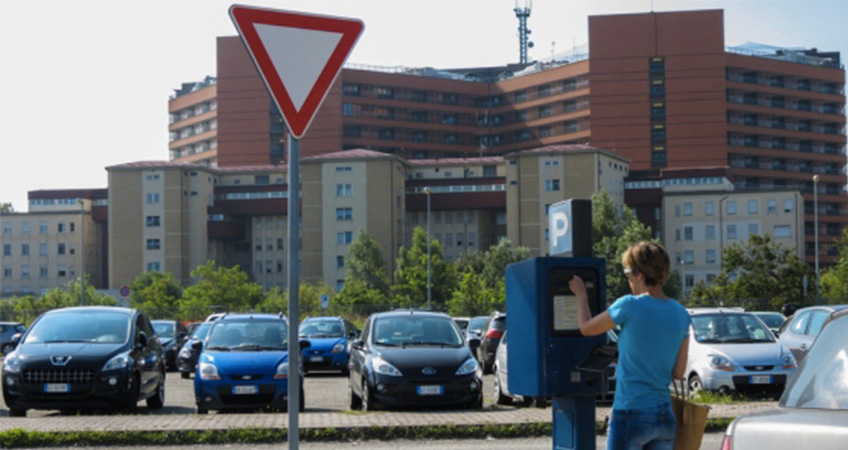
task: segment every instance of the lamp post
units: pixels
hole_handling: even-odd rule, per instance
[[[815,286],[816,304],[820,304],[819,289],[819,242],[818,219],[818,203],[817,196],[819,177],[817,174],[812,176],[814,196],[814,236],[815,258]]]
[[[723,237],[723,203],[728,197],[728,195],[725,195],[720,198],[719,203],[719,212],[720,244],[719,246],[720,250],[724,248]]]
[[[430,191],[429,187],[425,187],[424,191],[427,201],[427,214],[426,218],[427,234],[427,309],[431,310],[432,290],[432,284],[431,280],[432,276],[431,269],[431,253],[430,230],[430,222],[431,200]]]
[[[685,267],[686,263],[685,259],[685,251],[684,253],[684,259],[680,260],[681,270],[681,276],[682,280],[681,284],[682,288],[681,294],[683,298],[684,302],[687,298],[686,293],[686,271]]]
[[[78,197],[77,202],[80,206],[81,213],[80,218],[81,248],[80,247],[81,255],[81,272],[80,283],[81,287],[80,298],[80,306],[85,306],[86,272],[85,258],[86,254],[85,247],[85,204],[83,199],[79,198]]]

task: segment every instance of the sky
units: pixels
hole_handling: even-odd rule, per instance
[[[28,211],[27,191],[46,189],[107,188],[107,166],[135,161],[168,160],[168,98],[182,82],[197,81],[216,72],[215,37],[237,34],[227,12],[232,3],[218,0],[118,0],[96,1],[70,0],[0,0],[0,203],[11,202],[17,212]],[[366,28],[347,62],[371,65],[444,68],[495,65],[518,62],[518,24],[513,7],[526,5],[523,0],[279,0],[249,2],[254,6],[362,19]],[[780,46],[815,47],[822,51],[841,51],[843,60],[848,59],[848,0],[712,0],[535,0],[528,23],[535,46],[529,53],[530,59],[544,59],[588,42],[588,15],[706,9],[724,9],[726,45],[737,45],[750,41]]]

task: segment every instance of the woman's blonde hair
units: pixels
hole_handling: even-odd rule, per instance
[[[661,286],[668,280],[670,273],[670,262],[668,254],[664,247],[658,243],[646,241],[641,241],[630,246],[622,255],[622,263],[624,267],[632,269],[635,273],[642,273],[644,276],[645,284],[649,286]]]

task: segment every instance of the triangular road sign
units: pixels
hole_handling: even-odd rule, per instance
[[[233,5],[228,12],[268,89],[285,119],[290,132],[295,138],[301,138],[305,133],[353,47],[363,31],[364,25],[360,20],[307,14],[294,12]]]

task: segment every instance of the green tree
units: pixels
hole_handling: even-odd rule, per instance
[[[130,303],[133,307],[142,310],[151,317],[160,318],[172,318],[176,317],[182,293],[180,285],[174,280],[173,275],[169,272],[148,271],[142,273],[136,278],[131,286]]]
[[[350,246],[349,254],[345,262],[346,268],[346,277],[345,284],[353,282],[360,283],[367,289],[380,291],[386,297],[390,294],[388,274],[385,261],[379,243],[363,229],[359,229],[356,237]]]
[[[323,311],[320,307],[320,296],[325,295],[330,296],[332,305],[332,298],[334,294],[333,289],[328,286],[321,281],[317,283],[313,284],[305,282],[301,282],[298,293],[298,312],[301,319],[307,316],[323,315]],[[281,312],[288,316],[289,291],[275,287],[265,293],[263,300],[257,304],[255,309],[260,312],[273,313]]]
[[[826,270],[820,277],[820,295],[824,302],[832,304],[840,304],[848,302],[848,229],[843,229],[842,237],[836,242],[839,256],[837,264]],[[815,292],[814,278],[810,284],[812,287],[812,292]]]
[[[472,271],[467,271],[461,274],[461,279],[456,290],[454,290],[452,297],[449,303],[448,313],[453,316],[473,316],[484,315],[490,312],[491,294],[486,287],[482,277]]]
[[[341,290],[332,301],[353,311],[362,311],[361,315],[368,311],[372,311],[377,309],[386,308],[391,305],[391,299],[385,293],[378,289],[369,288],[367,284],[360,280],[346,281]]]
[[[87,276],[84,284],[80,279],[73,280],[67,283],[64,288],[54,288],[49,290],[42,296],[36,299],[34,305],[35,309],[42,312],[52,309],[75,306],[81,305],[81,297],[82,289],[85,289],[84,302],[85,306],[113,306],[117,304],[116,300],[112,297],[107,295],[98,294],[93,286],[88,283],[88,278]]]
[[[592,195],[592,211],[593,247],[595,256],[606,260],[607,301],[611,302],[619,297],[630,293],[630,289],[621,264],[621,255],[632,244],[642,241],[653,241],[651,228],[641,223],[629,208],[618,208],[611,197],[606,191],[602,190]]]
[[[486,288],[493,290],[497,289],[498,285],[504,281],[506,267],[510,264],[528,259],[530,256],[529,248],[523,246],[513,247],[510,239],[502,238],[497,245],[492,246],[485,252],[484,259],[484,266],[481,274],[483,283]]]
[[[215,308],[233,312],[245,311],[255,306],[262,298],[262,287],[257,283],[250,281],[248,274],[241,270],[238,265],[230,268],[217,266],[214,261],[209,260],[206,264],[199,266],[190,273],[192,277],[198,279],[195,284],[186,288],[183,292],[183,300],[180,304],[181,315],[190,314],[195,318]]]
[[[0,202],[0,214],[13,213],[15,212],[13,205],[9,202]]]
[[[397,269],[395,274],[394,297],[395,302],[401,306],[422,307],[427,305],[427,272],[428,240],[425,231],[420,227],[416,227],[413,233],[412,244],[409,249],[402,247],[397,261]],[[438,310],[444,310],[447,302],[451,298],[456,282],[455,271],[453,265],[444,259],[441,246],[437,241],[430,239],[429,244],[431,256],[431,273],[432,307]]]

